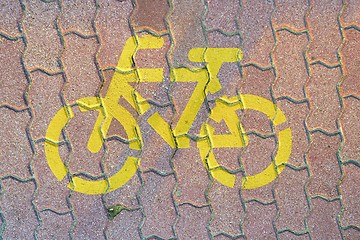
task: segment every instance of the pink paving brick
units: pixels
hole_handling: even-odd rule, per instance
[[[25,48],[23,41],[21,39],[14,41],[7,40],[4,38],[0,37],[0,69],[1,73],[0,78],[0,104],[6,104],[11,105],[18,108],[23,108],[25,104],[24,99],[24,94],[26,90],[27,86],[27,81],[22,68],[21,62],[21,58],[24,52]]]
[[[74,34],[69,35],[65,36],[65,43],[67,46],[62,56],[64,68],[68,83],[65,88],[65,94],[67,101],[72,102],[77,100],[83,97],[95,96],[100,87],[101,83],[97,70],[95,63],[95,54],[98,48],[98,45],[95,38],[89,39],[84,39]]]
[[[278,239],[281,240],[310,240],[310,238],[308,234],[300,235],[300,236],[293,234],[289,232],[283,232],[285,233],[278,234]]]
[[[188,204],[185,204],[178,207],[179,214],[179,218],[175,228],[176,228],[177,237],[180,239],[209,239],[209,234],[206,227],[210,219],[210,215],[211,213],[209,208],[207,207],[198,208]]]
[[[285,96],[291,97],[296,100],[304,99],[304,85],[308,78],[304,56],[304,53],[306,49],[308,42],[306,34],[295,35],[287,31],[278,31],[277,34],[277,44],[273,56],[276,68],[276,73],[277,77],[276,82],[274,85],[274,92],[276,97]],[[294,47],[289,48],[290,45]]]
[[[78,239],[104,239],[104,229],[108,220],[107,219],[106,210],[102,202],[101,195],[86,195],[74,192],[70,198],[70,202],[74,211],[74,216],[76,220],[76,224],[73,233],[73,238]]]
[[[1,187],[2,193],[0,201],[0,204],[4,218],[6,224],[4,233],[1,235],[6,239],[26,239],[32,236],[34,236],[35,230],[38,224],[38,220],[31,202],[35,190],[35,186],[33,182],[21,182],[11,179],[2,180]]]
[[[356,160],[360,160],[360,151],[359,147],[360,135],[360,129],[356,126],[360,119],[360,101],[354,98],[344,98],[344,110],[341,116],[340,121],[344,137],[344,144],[340,154],[342,162],[351,159]]]
[[[168,1],[164,0],[157,0],[149,2],[145,0],[136,0],[136,7],[133,13],[132,18],[132,24],[137,31],[143,28],[148,28],[159,33],[163,32],[167,30],[165,24],[166,18],[169,12],[169,6]]]
[[[313,239],[341,239],[341,233],[338,226],[336,218],[340,211],[340,201],[335,201],[329,202],[320,198],[316,198],[311,200],[311,209],[310,214],[308,220],[308,225],[311,235]]]
[[[213,1],[208,1],[207,6],[207,14],[205,18],[205,21],[207,29],[219,29],[225,32],[237,32],[236,20],[239,13],[240,6],[239,1],[233,0],[229,1],[225,4],[219,0],[211,0]]]
[[[240,32],[243,39],[242,43],[241,48],[244,54],[243,58],[242,63],[245,64],[249,62],[253,62],[263,67],[271,66],[270,55],[271,51],[274,46],[274,39],[272,30],[271,25],[271,16],[273,12],[274,6],[273,2],[256,0],[257,1],[249,1],[245,0],[241,2],[241,6],[238,19],[239,23]]]
[[[329,64],[337,64],[339,61],[337,54],[338,49],[341,45],[342,41],[340,30],[338,24],[338,16],[342,8],[342,5],[340,1],[322,0],[318,1],[311,1],[311,9],[307,18],[310,34],[310,46],[308,51],[308,55],[311,60],[320,60],[325,62]]]
[[[30,173],[29,168],[32,157],[32,151],[28,137],[26,133],[26,129],[28,125],[30,120],[30,116],[27,111],[17,112],[4,107],[0,109],[0,121],[2,125],[7,126],[0,131],[0,157],[1,161],[0,168],[0,176],[2,177],[10,175],[25,179],[31,177]]]
[[[240,193],[238,188],[230,188],[222,185],[216,181],[214,181],[212,186],[209,190],[209,196],[211,204],[213,211],[213,217],[209,227],[210,231],[213,236],[221,233],[225,233],[229,235],[234,236],[241,235],[241,228],[240,226],[243,221],[245,213],[241,202]]]
[[[357,229],[349,228],[351,229],[344,230],[344,231],[343,235],[346,240],[355,240],[360,238],[360,230],[355,230]]]
[[[349,26],[354,25],[359,27],[360,25],[360,6],[356,0],[346,0],[345,3],[346,6],[341,16],[342,22],[343,20],[342,25]]]
[[[273,226],[273,221],[276,215],[276,208],[275,204],[266,205],[253,201],[246,204],[246,212],[245,219],[243,225],[245,235],[249,239],[276,239],[275,230]]]
[[[359,226],[360,220],[360,211],[358,207],[358,199],[360,199],[360,188],[359,184],[352,185],[352,183],[358,183],[360,180],[360,176],[359,167],[355,165],[351,164],[346,164],[348,165],[343,165],[344,177],[340,185],[340,190],[342,194],[343,198],[343,203],[344,211],[340,218],[342,226],[349,226],[347,225]]]
[[[4,33],[8,35],[13,36],[20,35],[19,24],[20,23],[23,12],[21,8],[21,5],[19,1],[2,1],[0,11],[0,32]]]
[[[68,205],[67,200],[70,194],[70,189],[66,186],[69,182],[67,178],[62,181],[57,180],[53,173],[49,167],[46,159],[44,147],[44,143],[37,143],[36,146],[36,153],[34,159],[33,168],[34,174],[37,180],[37,192],[34,198],[34,203],[37,209],[41,210],[48,209],[62,213],[69,211],[70,209]],[[66,145],[62,145],[59,149],[60,155],[65,162],[68,158],[69,152]]]
[[[98,62],[101,68],[112,66],[112,67],[116,67],[123,47],[127,39],[131,36],[131,32],[129,27],[128,20],[132,10],[132,4],[130,0],[123,1],[111,0],[112,1],[105,0],[101,0],[97,2],[100,6],[100,10],[98,16],[95,21],[98,32],[100,34],[101,44],[97,57]]]
[[[51,76],[43,72],[39,71],[31,72],[31,82],[30,89],[28,93],[29,101],[31,107],[34,115],[30,130],[33,139],[45,138],[48,125],[57,112],[62,108],[62,104],[60,96],[65,82],[62,75],[58,74],[58,75]]]
[[[62,3],[62,14],[60,20],[60,24],[63,32],[75,31],[84,35],[88,35],[95,34],[93,27],[93,22],[95,17],[96,11],[96,6],[94,0],[79,1],[81,0],[72,1],[74,0],[63,0]]]
[[[297,171],[287,168],[279,175],[277,183],[275,187],[276,198],[278,206],[279,212],[278,218],[276,220],[276,226],[278,230],[285,229],[290,229],[296,232],[303,232],[307,229],[304,223],[308,212],[308,205],[304,187],[308,179],[308,175],[306,170]]]
[[[302,31],[306,29],[305,22],[305,18],[306,12],[308,9],[308,1],[304,0],[287,1],[283,0],[275,0],[276,8],[273,18],[275,28],[289,28],[298,31]]]
[[[51,2],[47,3],[35,0],[27,0],[25,3],[26,11],[23,20],[23,26],[26,37],[28,43],[25,55],[25,64],[28,69],[41,68],[51,72],[56,72],[60,70],[58,62],[63,47],[62,47],[55,22],[60,13],[58,5],[56,2]]]
[[[171,197],[175,186],[175,180],[173,175],[163,177],[154,173],[151,172],[143,174],[144,184],[143,188],[140,193],[140,197],[144,212],[145,218],[144,224],[142,228],[142,234],[147,237],[149,236],[156,235],[162,238],[167,238],[165,239],[173,238],[174,234],[172,228],[175,223],[176,217],[176,213],[174,204]]]
[[[326,67],[319,64],[311,65],[311,72],[310,79],[306,87],[306,92],[310,101],[310,113],[307,120],[307,125],[309,129],[320,128],[328,132],[335,132],[338,130],[337,125],[337,120],[339,116],[340,112],[340,105],[338,93],[336,87],[342,78],[341,71],[339,67],[330,69]]]
[[[127,211],[123,210],[112,220],[109,221],[106,228],[105,233],[107,239],[112,239],[116,240],[120,237],[124,238],[125,239],[140,239],[140,227],[142,220],[142,214],[140,210],[134,211]]]
[[[345,76],[340,87],[341,93],[343,95],[352,94],[360,96],[360,87],[358,71],[360,64],[360,31],[353,29],[344,30],[345,42],[341,50],[342,58],[345,68]]]
[[[41,221],[40,227],[38,228],[37,235],[38,239],[70,239],[70,232],[73,222],[73,220],[70,214],[70,213],[62,215],[60,215],[50,211],[45,211],[40,213],[40,217]]]
[[[316,132],[311,135],[311,143],[309,151],[307,155],[307,159],[311,175],[310,176],[310,181],[307,187],[308,194],[311,196],[317,195],[321,195],[328,198],[333,198],[338,196],[337,189],[337,185],[340,179],[340,172],[339,165],[337,157],[337,151],[340,146],[340,138],[338,135],[330,137],[320,132]]]

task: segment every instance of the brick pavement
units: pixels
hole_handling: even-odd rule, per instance
[[[355,0],[331,1],[323,0],[269,1],[171,0],[167,1],[123,0],[52,1],[30,0],[9,1],[1,0],[0,5],[0,153],[0,239],[293,239],[360,239],[359,185],[360,175],[360,83],[359,76],[360,3]],[[216,128],[216,133],[229,134],[226,124],[207,118],[216,101],[223,96],[239,96],[243,94],[255,94],[275,103],[287,118],[287,122],[275,126],[265,115],[252,110],[242,110],[237,113],[250,143],[243,148],[213,148],[214,155],[222,166],[239,179],[262,171],[276,155],[279,146],[278,133],[289,126],[292,131],[292,151],[284,170],[275,181],[256,189],[229,188],[216,181],[203,165],[197,145],[199,138],[208,136],[199,134],[204,121]],[[140,127],[143,145],[140,151],[130,148],[124,126],[113,120],[102,149],[94,154],[87,149],[87,142],[99,112],[87,111],[76,105],[77,99],[89,96],[105,96],[126,40],[134,34],[139,36],[150,34],[163,37],[166,43],[162,49],[141,51],[131,60],[136,67],[161,68],[164,72],[163,82],[140,83],[140,79],[131,84],[152,107],[143,115],[137,113],[124,98],[118,102],[134,115]],[[175,130],[196,83],[172,81],[171,75],[174,67],[204,67],[203,63],[188,61],[188,51],[195,47],[241,48],[244,57],[239,63],[224,63],[218,75],[223,88],[219,92],[208,94],[188,134],[191,140],[188,148],[171,148],[149,124],[148,119],[157,111]],[[87,195],[75,191],[71,181],[77,176],[87,180],[105,179],[120,170],[129,154],[141,158],[137,172],[125,185],[114,191],[99,195]],[[47,127],[55,114],[63,105],[71,108],[75,115],[55,143],[69,173],[62,182],[57,180],[48,165],[44,147],[51,140],[46,137]]]

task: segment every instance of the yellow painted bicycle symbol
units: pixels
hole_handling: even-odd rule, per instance
[[[97,110],[99,114],[88,142],[88,149],[92,152],[97,152],[101,149],[111,123],[114,118],[124,127],[130,149],[141,150],[143,143],[141,131],[134,116],[125,108],[119,104],[119,99],[124,98],[141,116],[152,106],[129,84],[135,82],[163,82],[163,68],[133,68],[132,60],[138,50],[143,49],[157,49],[162,47],[164,43],[164,38],[147,35],[140,37],[132,37],[127,40],[105,97],[88,97],[77,100],[76,104],[82,111]],[[154,130],[173,148],[190,148],[190,139],[187,135],[207,94],[219,91],[222,87],[217,75],[224,62],[237,62],[241,60],[243,54],[239,48],[194,48],[189,51],[188,58],[194,62],[206,62],[206,68],[197,69],[179,68],[171,69],[171,80],[177,82],[193,82],[197,84],[175,128],[170,128],[169,124],[157,113],[152,114],[147,121]],[[272,121],[275,126],[286,122],[286,117],[278,107],[267,99],[254,95],[246,94],[229,98],[225,96],[217,100],[215,106],[211,111],[209,118],[217,122],[224,120],[231,134],[215,134],[215,129],[207,123],[203,123],[200,134],[201,138],[197,142],[201,158],[205,167],[215,179],[225,186],[234,187],[236,176],[222,168],[216,159],[212,149],[221,148],[240,148],[248,145],[248,139],[236,113],[240,109],[251,109],[263,113]],[[128,182],[136,172],[140,163],[140,157],[128,156],[121,169],[116,173],[106,179],[96,180],[87,180],[77,176],[72,177],[72,183],[67,186],[75,191],[87,194],[103,194],[116,190]],[[59,140],[63,129],[74,115],[70,106],[64,106],[58,111],[49,124],[46,135],[45,148],[47,162],[55,177],[61,182],[69,172],[59,155]],[[273,181],[282,172],[291,153],[292,143],[292,135],[290,127],[277,133],[278,145],[277,153],[271,164],[260,173],[242,178],[242,189],[254,189],[265,185]]]

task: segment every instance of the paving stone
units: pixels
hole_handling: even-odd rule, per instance
[[[308,205],[304,187],[308,179],[308,175],[306,170],[298,171],[293,170],[287,167],[280,175],[278,179],[277,183],[275,187],[276,198],[279,211],[278,219],[277,217],[276,222],[276,226],[278,230],[285,229],[290,229],[296,232],[303,232],[306,230],[305,221],[308,211]]]
[[[319,64],[311,65],[311,72],[310,79],[306,87],[306,92],[310,101],[310,113],[307,120],[307,125],[309,129],[320,128],[328,132],[335,132],[338,130],[337,125],[337,120],[339,116],[340,112],[340,105],[338,93],[336,88],[337,84],[341,81],[341,73],[339,67],[330,69],[326,67]]]
[[[174,189],[175,185],[175,180],[173,175],[171,175],[164,177],[152,172],[143,174],[144,185],[140,193],[140,197],[144,212],[145,218],[144,223],[142,227],[142,234],[146,237],[155,235],[159,237],[168,239],[174,237],[173,229],[172,228],[176,221],[176,213],[174,204],[172,200],[172,193]]]
[[[2,211],[3,219],[0,221],[5,221],[5,230],[2,235],[3,238],[8,239],[26,239],[30,237],[30,236],[34,236],[35,230],[38,224],[38,220],[31,202],[35,190],[35,186],[33,182],[20,182],[10,178],[1,181],[1,189],[2,193],[0,199],[0,204]]]
[[[345,67],[345,73],[344,79],[340,87],[341,93],[342,95],[353,94],[360,97],[360,83],[359,85],[357,70],[359,69],[360,61],[360,39],[359,41],[360,35],[360,31],[353,29],[349,29],[344,31],[345,38],[345,42],[341,50],[342,58],[343,63]]]
[[[150,29],[159,33],[163,32],[167,30],[167,28],[165,24],[166,18],[169,12],[170,7],[169,6],[168,1],[164,0],[156,0],[151,2],[151,4],[145,0],[136,0],[136,7],[132,15],[132,24],[135,29],[138,30],[145,28]]]
[[[140,233],[139,228],[141,224],[142,220],[142,215],[140,210],[134,211],[127,211],[123,210],[112,220],[108,222],[105,232],[107,239],[119,239],[119,237],[123,238],[124,239],[140,239]]]
[[[35,145],[36,149],[36,153],[34,158],[33,167],[34,175],[36,178],[37,190],[36,194],[34,198],[34,204],[37,209],[41,210],[50,209],[57,212],[61,213],[68,212],[70,209],[67,201],[70,194],[70,189],[66,186],[69,182],[66,177],[62,182],[58,181],[49,167],[47,161],[44,148],[44,143],[38,143]],[[65,162],[69,156],[69,152],[66,145],[62,145],[59,148],[60,156]],[[45,215],[49,217],[49,214]]]
[[[312,238],[319,239],[328,239],[330,238],[341,239],[341,233],[338,226],[337,221],[337,216],[340,211],[340,201],[335,201],[329,202],[323,199],[319,198],[311,199],[311,209],[310,214],[308,220],[308,225]]]
[[[276,0],[275,3],[276,7],[275,12],[273,18],[275,28],[289,28],[297,31],[301,31],[306,30],[305,21],[305,16],[309,6],[308,5],[308,1],[304,0],[298,0],[290,2],[289,1],[281,0]]]
[[[360,25],[360,16],[359,11],[360,13],[360,7],[357,1],[355,0],[346,0],[345,3],[345,7],[343,12],[341,16],[342,21],[343,19],[343,23],[345,26],[349,26],[354,25],[359,27]]]
[[[220,233],[225,233],[229,235],[234,236],[241,235],[242,231],[240,226],[244,219],[244,215],[245,213],[241,201],[239,190],[238,188],[231,188],[222,185],[215,180],[208,193],[213,211],[213,217],[210,224],[209,229],[212,235],[216,235]]]
[[[31,73],[31,83],[30,88],[28,92],[29,101],[33,114],[32,125],[31,123],[30,131],[33,139],[45,138],[48,125],[57,112],[62,108],[62,104],[60,96],[62,90],[65,83],[63,76],[59,74],[52,76],[40,71],[36,71]],[[58,140],[61,141],[62,137]]]
[[[24,60],[26,67],[30,69],[39,68],[52,72],[56,72],[60,70],[58,62],[61,52],[63,48],[57,31],[56,20],[60,16],[60,11],[57,2],[45,2],[38,0],[28,0],[24,2],[26,10],[23,20],[23,27],[28,45],[26,51]]]
[[[344,110],[340,119],[340,121],[344,137],[344,144],[342,149],[340,153],[341,160],[344,161],[351,159],[356,160],[360,160],[360,150],[358,146],[360,135],[359,128],[355,127],[359,120],[360,112],[359,114],[360,108],[360,101],[354,98],[344,98]]]
[[[102,202],[100,195],[87,195],[75,192],[71,195],[70,201],[73,209],[76,222],[75,228],[72,233],[72,237],[76,239],[105,239],[104,230],[108,220],[107,219],[106,210]]]
[[[75,31],[84,35],[88,35],[95,34],[93,27],[93,22],[95,17],[96,11],[96,6],[94,0],[79,1],[79,0],[74,1],[66,0],[62,2],[62,12],[60,20],[60,24],[63,32]]]
[[[100,9],[98,16],[95,21],[97,30],[100,36],[101,42],[100,48],[97,56],[97,60],[101,68],[110,67],[116,67],[123,47],[126,41],[131,35],[131,33],[128,22],[128,19],[133,9],[132,4],[130,0],[121,1],[113,0],[101,0],[97,2],[99,3]]]
[[[281,240],[309,240],[310,238],[308,234],[300,235],[299,236],[291,233],[289,232],[286,232],[278,234],[278,239]]]
[[[307,18],[310,34],[310,45],[308,51],[308,55],[311,60],[320,60],[332,65],[338,63],[339,61],[337,54],[338,49],[342,42],[341,34],[339,29],[338,22],[338,16],[342,8],[342,5],[340,1],[323,0],[319,1],[312,1],[309,14]]]
[[[209,208],[207,207],[198,208],[193,206],[189,204],[185,204],[178,207],[179,214],[179,218],[175,228],[176,228],[177,237],[180,239],[209,239],[209,234],[206,227],[210,219],[210,215],[211,213]]]
[[[24,52],[24,44],[21,38],[15,41],[11,41],[4,38],[0,36],[0,69],[1,73],[0,78],[0,104],[7,104],[17,108],[21,108],[25,107],[24,96],[27,86],[27,82],[22,66],[21,62],[21,58]]]
[[[309,167],[311,175],[310,176],[310,181],[307,187],[308,194],[311,196],[317,195],[321,195],[329,198],[333,198],[338,196],[336,187],[339,181],[340,177],[340,171],[337,156],[337,151],[340,145],[340,136],[334,136],[330,137],[320,132],[316,132],[311,135],[311,141],[312,141],[307,157]]]
[[[352,225],[355,226],[359,226],[360,220],[360,211],[357,205],[357,201],[360,197],[360,190],[358,184],[352,185],[352,183],[359,182],[360,176],[359,167],[353,164],[346,164],[348,165],[343,165],[344,177],[340,185],[340,190],[342,194],[343,198],[343,203],[344,211],[341,217],[341,225],[344,226]]]
[[[278,31],[276,37],[277,35],[277,44],[273,55],[274,63],[275,61],[277,79],[274,85],[274,95],[277,97],[283,96],[287,96],[292,98],[296,100],[300,100],[304,98],[304,84],[309,78],[307,73],[305,60],[304,57],[304,53],[307,47],[308,42],[306,34],[296,35],[286,31]],[[290,48],[289,46],[294,46]]]
[[[214,237],[213,238],[213,239],[218,240],[225,240],[234,239],[232,238],[228,237],[224,235],[218,235]],[[235,238],[236,239],[246,239],[242,236]]]
[[[344,230],[344,231],[343,235],[346,240],[360,239],[358,238],[360,238],[360,231],[355,229],[349,228],[351,229]]]
[[[241,47],[240,47],[244,54],[242,64],[253,62],[263,67],[271,66],[270,55],[271,51],[274,46],[274,39],[272,30],[271,25],[271,16],[274,9],[274,5],[272,1],[262,1],[258,0],[254,1],[241,1],[241,6],[238,19],[241,36],[243,40]]]
[[[273,220],[276,215],[276,206],[273,204],[268,205],[264,205],[255,201],[252,201],[246,204],[246,212],[245,219],[243,224],[245,235],[248,239],[276,239],[275,230],[273,226]]]
[[[1,4],[0,12],[0,16],[2,16],[0,19],[0,32],[4,33],[11,36],[15,36],[20,35],[19,24],[23,15],[23,11],[22,11],[20,2],[16,1],[2,1]]]
[[[11,175],[23,179],[31,177],[29,168],[32,157],[32,151],[31,147],[30,142],[26,133],[26,129],[29,124],[30,118],[28,111],[16,112],[3,106],[0,110],[0,121],[2,125],[7,126],[0,131],[0,157],[1,161],[0,166],[0,176],[2,177]]]
[[[207,13],[205,18],[205,22],[207,29],[219,29],[223,31],[228,33],[237,31],[237,27],[236,23],[239,12],[240,6],[238,1],[234,0],[229,1],[225,4],[219,0],[207,1]]]
[[[94,59],[95,54],[97,50],[98,46],[96,39],[84,39],[74,34],[65,36],[65,40],[66,48],[62,56],[64,64],[64,68],[68,83],[65,88],[65,94],[67,101],[72,102],[77,100],[83,97],[95,96],[101,84],[101,81],[98,74]]]
[[[202,65],[193,63],[188,60],[188,54],[189,50],[195,47],[206,47],[207,45],[201,22],[205,8],[203,0],[195,0],[187,1],[187,4],[183,4],[180,0],[174,0],[172,4],[172,11],[169,18],[170,31],[171,31],[174,44],[171,49],[170,54],[170,62],[174,68],[175,67],[183,65],[191,67],[198,67]]]
[[[45,212],[41,212],[39,216],[41,220],[41,224],[39,228],[38,227],[37,235],[36,235],[38,239],[70,239],[70,232],[72,225],[72,221],[73,221],[71,216],[70,213],[62,215],[54,213],[55,212],[49,211],[43,211]]]

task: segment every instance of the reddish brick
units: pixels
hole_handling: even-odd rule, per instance
[[[69,234],[72,226],[73,220],[70,214],[68,214],[60,215],[50,211],[45,211],[40,213],[41,224],[39,228],[38,227],[37,238],[40,239],[70,239],[70,234]]]
[[[308,1],[304,0],[297,0],[289,2],[290,1],[281,0],[277,0],[275,1],[276,7],[273,19],[275,27],[276,28],[284,28],[284,27],[296,30],[297,31],[301,31],[306,30],[305,23],[305,18],[306,12],[309,6],[308,5]]]
[[[233,239],[235,238],[231,238],[224,235],[218,235],[214,237],[213,238],[213,239],[218,240],[228,240]],[[241,236],[240,236],[235,239],[245,239],[245,237]]]
[[[176,214],[175,207],[172,200],[172,193],[175,186],[175,178],[171,175],[164,177],[154,173],[151,172],[143,174],[144,182],[145,182],[140,194],[140,198],[143,206],[145,220],[142,229],[142,234],[145,236],[149,236],[156,235],[162,238],[167,238],[165,239],[173,238],[174,234],[172,228],[176,221]]]
[[[338,93],[336,88],[337,84],[341,81],[341,72],[339,67],[331,69],[328,68],[319,64],[311,65],[311,73],[310,80],[307,86],[306,90],[308,97],[310,101],[310,109],[311,111],[308,117],[307,122],[308,128],[311,129],[320,128],[328,132],[335,132],[338,130],[337,125],[337,120],[340,113],[340,105]]]
[[[336,190],[340,177],[340,171],[337,156],[337,152],[340,146],[340,141],[341,141],[339,136],[333,136],[331,137],[319,132],[311,134],[311,143],[309,151],[307,155],[308,162],[311,175],[310,176],[310,181],[307,187],[307,190],[310,196],[319,195],[324,196],[328,198],[333,198],[338,196],[337,189]]]
[[[277,229],[290,229],[296,232],[304,232],[306,229],[304,222],[308,212],[308,205],[304,187],[308,179],[308,175],[306,170],[299,171],[295,171],[287,167],[281,174],[277,183],[275,187],[276,198],[278,206],[279,212],[278,218],[276,220],[276,225]]]
[[[343,65],[345,69],[344,73],[344,79],[340,87],[341,93],[343,95],[352,94],[360,96],[360,86],[358,74],[358,70],[360,65],[360,31],[353,29],[349,29],[344,31],[345,39],[346,39],[341,51],[342,55],[342,60],[344,65]]]
[[[341,126],[344,137],[344,144],[340,154],[342,161],[345,161],[351,159],[356,160],[360,160],[360,151],[359,147],[360,137],[360,130],[358,126],[360,119],[360,101],[354,98],[344,98],[344,110],[341,116],[340,121]]]
[[[341,234],[336,219],[340,211],[340,201],[335,201],[329,202],[323,199],[319,198],[311,199],[311,209],[310,214],[308,220],[308,225],[312,239],[341,239]]]
[[[65,88],[65,95],[68,101],[74,101],[82,97],[95,96],[100,87],[101,83],[97,70],[95,63],[95,54],[97,50],[98,46],[96,39],[84,39],[74,34],[65,36],[66,48],[63,54],[64,69],[67,77],[68,83]]]
[[[58,75],[50,76],[40,71],[36,71],[31,73],[31,82],[30,89],[28,95],[33,113],[33,119],[30,131],[33,139],[45,138],[48,125],[56,113],[62,106],[60,95],[64,84],[64,80],[62,75]]]
[[[360,170],[358,166],[352,164],[348,164],[343,166],[344,178],[340,186],[340,190],[342,194],[343,198],[343,203],[344,211],[341,217],[341,225],[346,226],[350,225],[359,226],[360,220],[360,210],[358,206],[358,199],[360,199],[360,188],[359,184],[353,184],[359,182],[360,178],[360,174],[359,170]]]
[[[6,224],[4,233],[2,235],[3,238],[8,239],[27,239],[32,236],[34,236],[35,230],[38,224],[38,220],[31,202],[35,190],[35,186],[33,182],[21,182],[11,179],[2,180],[2,192],[0,200],[0,204],[4,218]]]
[[[116,67],[123,47],[127,39],[131,36],[131,32],[129,26],[128,19],[132,11],[132,4],[130,0],[124,1],[110,0],[99,0],[98,3],[100,7],[99,15],[96,19],[96,27],[101,39],[101,43],[99,51],[97,55],[97,59],[99,63],[100,67]]]
[[[281,240],[310,240],[310,238],[308,234],[300,235],[299,236],[291,233],[289,232],[284,232],[279,234],[278,235],[278,239]]]
[[[39,142],[36,146],[36,154],[34,159],[33,166],[34,175],[37,181],[37,192],[34,198],[34,203],[38,210],[42,210],[47,209],[51,209],[58,212],[66,212],[70,210],[68,206],[67,200],[70,194],[70,189],[66,186],[69,182],[66,177],[62,182],[58,181],[50,169],[47,162],[44,149],[44,144]],[[66,145],[61,145],[60,150],[60,155],[64,161],[68,159],[69,152]]]
[[[62,31],[66,32],[71,31],[75,31],[85,35],[90,35],[95,33],[93,27],[93,21],[95,17],[96,11],[96,6],[94,1],[92,0],[80,1],[82,0],[63,0],[62,3],[62,14],[60,19],[60,23],[62,28]]]
[[[74,192],[70,199],[71,204],[73,208],[76,222],[75,228],[73,232],[73,238],[78,239],[105,239],[104,230],[107,223],[107,219],[106,210],[104,206],[100,195],[87,195],[75,192]]]
[[[33,155],[28,137],[26,133],[26,129],[29,123],[30,119],[29,113],[27,111],[17,112],[4,107],[0,109],[0,121],[3,126],[0,132],[0,157],[1,161],[0,168],[0,176],[3,177],[9,175],[15,176],[24,179],[31,177],[29,170],[30,162]]]
[[[242,63],[245,64],[249,62],[254,62],[264,67],[271,65],[270,54],[274,45],[274,39],[271,24],[271,16],[274,9],[274,5],[272,1],[262,1],[258,0],[254,1],[250,1],[243,0],[241,3],[241,7],[239,15],[239,23],[240,31],[243,41],[241,47],[240,47],[244,54],[243,58]]]
[[[2,16],[0,19],[0,32],[2,32],[8,35],[15,36],[20,34],[20,31],[18,25],[21,20],[22,14],[23,14],[20,3],[19,1],[2,1],[1,3],[0,12],[0,16]]]
[[[24,44],[22,40],[10,41],[4,38],[0,37],[0,73],[1,71],[0,80],[0,104],[8,104],[18,108],[22,108],[25,107],[24,98],[24,94],[26,90],[27,86],[27,81],[23,72],[21,62],[21,58],[24,51]]]
[[[141,224],[142,220],[142,215],[140,211],[139,210],[135,211],[126,211],[122,210],[113,220],[109,221],[106,229],[105,232],[107,239],[112,239],[116,240],[120,238],[123,239],[140,239],[140,232],[139,228]]]
[[[209,227],[212,235],[216,235],[221,233],[225,233],[234,236],[240,235],[241,233],[240,225],[244,218],[244,212],[240,197],[239,188],[230,188],[222,185],[216,181],[214,181],[212,186],[209,191],[209,195],[211,204],[213,211],[213,217]]]
[[[189,61],[187,56],[189,50],[195,47],[206,47],[206,42],[204,33],[201,22],[205,8],[203,1],[199,0],[195,0],[187,1],[187,4],[185,4],[179,0],[173,0],[173,8],[169,19],[170,29],[173,38],[174,44],[170,52],[170,61],[175,67],[180,65],[184,65],[192,67],[195,66],[200,66],[200,64],[196,64]]]
[[[350,229],[344,230],[343,237],[344,235],[344,239],[349,240],[355,240],[360,238],[360,231],[352,228],[348,228]]]
[[[310,46],[308,51],[308,55],[311,60],[320,60],[325,62],[329,64],[337,64],[339,61],[337,54],[338,49],[341,45],[342,41],[340,30],[338,24],[338,16],[342,8],[342,5],[340,1],[323,0],[319,1],[311,1],[311,9],[307,18],[309,26],[310,36],[311,41]]]
[[[210,209],[207,207],[198,208],[188,204],[185,204],[178,207],[179,215],[179,219],[176,225],[176,232],[179,239],[209,239],[209,234],[207,230],[207,225],[210,220]]]
[[[159,33],[163,32],[167,30],[165,23],[169,10],[169,6],[168,1],[164,0],[157,0],[149,2],[145,0],[136,0],[136,7],[133,13],[132,18],[132,23],[135,29],[139,30],[143,28],[148,28]]]
[[[246,203],[246,211],[245,220],[243,224],[245,235],[248,239],[276,239],[276,235],[275,230],[273,226],[273,222],[275,218],[276,214],[276,207],[274,204],[266,205],[253,201]]]
[[[240,6],[238,1],[234,0],[229,1],[225,4],[219,0],[211,0],[213,1],[208,1],[207,6],[208,11],[205,20],[206,26],[207,24],[207,29],[216,29],[214,28],[220,29],[225,32],[236,32],[237,30],[236,21]]]
[[[57,2],[47,2],[31,0],[27,0],[25,3],[26,11],[23,20],[23,26],[26,37],[28,43],[25,55],[25,66],[31,69],[36,68],[40,68],[55,72],[61,70],[58,62],[62,49],[62,47],[55,23],[60,14],[59,7]]]
[[[354,25],[359,27],[360,25],[360,5],[358,1],[356,0],[346,0],[345,2],[345,6],[346,6],[341,16],[342,23],[343,27],[344,25],[347,26]]]
[[[278,31],[277,34],[277,44],[273,55],[276,69],[276,73],[277,77],[276,81],[274,85],[274,92],[276,97],[287,96],[297,100],[304,99],[304,84],[309,78],[307,73],[305,61],[303,54],[305,52],[308,42],[306,34],[295,35],[286,31]]]

